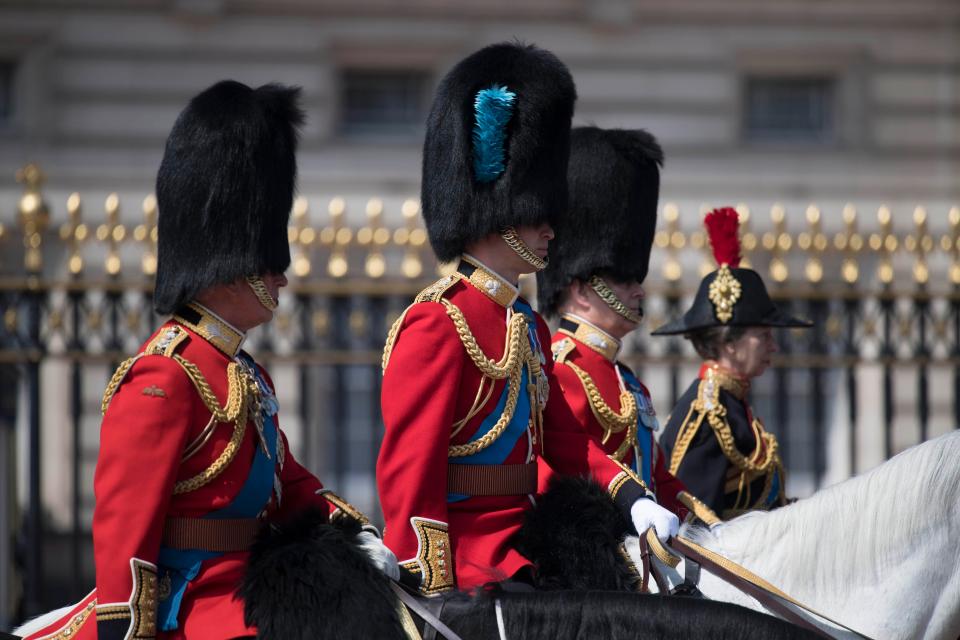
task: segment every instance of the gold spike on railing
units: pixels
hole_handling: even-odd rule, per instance
[[[144,246],[141,261],[141,269],[143,274],[148,277],[155,276],[157,269],[157,247],[158,231],[157,226],[158,206],[156,198],[152,193],[144,198],[141,208],[144,216],[143,223],[135,227],[133,233],[134,240]]]
[[[755,250],[757,245],[757,237],[751,230],[751,213],[749,207],[746,203],[738,203],[735,208],[738,214],[739,220],[739,229],[741,244],[741,257],[740,266],[744,268],[752,268],[752,263],[749,257],[749,252]]]
[[[785,257],[792,247],[792,238],[786,230],[785,219],[785,209],[781,204],[777,203],[771,207],[771,219],[774,224],[774,230],[764,235],[764,247],[768,249],[772,255],[769,267],[769,271],[773,280],[778,283],[784,283],[789,277],[789,270]]]
[[[33,164],[28,164],[17,172],[16,177],[17,181],[24,184],[24,193],[21,197],[18,204],[19,222],[22,230],[25,250],[24,263],[27,272],[31,274],[39,274],[43,268],[42,249],[43,235],[49,224],[49,211],[40,190],[45,178],[37,165]]]
[[[417,217],[419,213],[419,203],[413,199],[408,199],[403,203],[401,211],[404,219],[404,226],[396,230],[394,234],[394,242],[397,246],[405,247],[404,255],[401,264],[401,271],[406,278],[415,279],[423,273],[423,264],[419,253],[426,241],[426,233],[422,228],[418,228]]]
[[[97,230],[97,239],[107,243],[107,255],[105,261],[105,268],[108,275],[115,277],[120,273],[121,265],[119,248],[125,237],[126,230],[119,220],[120,206],[119,195],[112,193],[106,198],[104,206],[107,219],[106,223],[100,225]]]
[[[347,250],[352,241],[352,231],[344,225],[344,219],[346,208],[345,200],[337,196],[330,201],[328,209],[331,219],[331,226],[324,228],[321,232],[321,242],[331,245],[331,253],[328,261],[327,270],[328,274],[335,278],[342,278],[348,273],[349,267],[347,256]]]
[[[679,228],[679,209],[675,203],[669,202],[664,205],[663,216],[666,223],[666,229],[655,234],[655,241],[657,246],[667,251],[667,256],[662,269],[663,277],[671,284],[675,284],[681,279],[683,272],[682,266],[677,258],[678,245],[683,246],[683,235]],[[674,241],[676,236],[678,242]]]
[[[857,282],[859,275],[859,264],[856,257],[863,247],[863,238],[857,231],[857,209],[849,202],[844,208],[842,213],[845,229],[836,235],[834,244],[837,249],[842,252],[844,256],[841,267],[841,276],[847,284],[852,285]]]
[[[698,270],[701,278],[705,276],[718,268],[714,258],[711,244],[703,222],[706,215],[713,208],[705,203],[701,203],[699,210],[698,224],[690,234],[690,246],[701,250],[702,260]],[[683,235],[681,231],[678,235],[681,239]],[[683,247],[683,243],[680,243],[679,249]]]
[[[375,279],[382,278],[386,270],[386,262],[383,252],[383,247],[389,242],[391,234],[382,224],[384,204],[380,198],[372,198],[367,202],[366,213],[368,220],[368,225],[360,229],[357,233],[357,243],[362,246],[369,247],[365,262],[365,272],[368,277]]]
[[[309,214],[309,201],[304,197],[299,195],[294,202],[293,209],[293,224],[288,231],[288,239],[294,248],[292,260],[293,274],[298,278],[304,278],[308,276],[311,270],[311,263],[309,255],[310,249],[316,239],[316,233],[313,228],[309,226],[308,220]]]
[[[821,283],[824,273],[822,255],[827,246],[827,240],[821,229],[821,210],[814,204],[810,204],[806,211],[806,219],[810,230],[798,234],[797,242],[798,248],[808,253],[804,271],[807,279],[810,283],[815,285]]]
[[[869,242],[871,250],[879,253],[880,257],[877,269],[877,275],[879,280],[885,287],[889,287],[894,278],[893,254],[898,248],[898,238],[893,234],[891,210],[885,205],[878,208],[877,218],[880,225],[880,232],[871,234]]]
[[[927,228],[927,213],[924,207],[918,205],[913,212],[913,220],[915,227],[915,233],[908,235],[903,242],[905,250],[915,255],[913,270],[914,279],[918,286],[925,287],[929,279],[929,269],[927,257],[934,247],[933,239]]]
[[[88,227],[82,221],[82,206],[80,194],[75,192],[67,198],[67,205],[68,222],[60,226],[60,238],[67,245],[68,251],[67,267],[72,277],[80,276],[84,266],[82,251],[83,244],[89,235]]]
[[[960,286],[960,207],[955,206],[951,208],[948,216],[951,229],[949,236],[944,235],[943,249],[949,253],[951,257],[950,276],[951,283],[956,286]]]

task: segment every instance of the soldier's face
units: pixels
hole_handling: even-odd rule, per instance
[[[744,378],[750,379],[760,376],[770,365],[772,355],[778,351],[771,327],[751,327],[738,340],[724,345],[723,350],[728,359],[728,366]]]
[[[620,281],[607,277],[603,279],[607,285],[626,306],[637,313],[642,314],[643,302],[645,298],[645,291],[640,282],[635,280],[629,281]],[[621,338],[638,327],[636,323],[630,321],[612,309],[591,289],[592,300],[600,309],[607,326],[606,331],[615,337]]]

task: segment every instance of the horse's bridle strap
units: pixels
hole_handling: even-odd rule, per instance
[[[535,494],[537,490],[537,463],[527,463],[525,464],[475,465],[459,464],[448,464],[447,485],[447,492],[472,496],[501,496]]]
[[[447,640],[462,640],[462,638],[445,624],[436,616],[429,612],[425,606],[419,602],[417,598],[409,593],[400,585],[392,581],[390,584],[393,591],[402,603],[423,619],[426,624],[434,628]]]

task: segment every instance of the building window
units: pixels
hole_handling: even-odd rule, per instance
[[[749,77],[745,84],[744,138],[750,142],[772,142],[821,143],[833,140],[835,111],[834,98],[834,79],[825,77]]]
[[[345,70],[341,76],[340,133],[347,136],[395,136],[403,138],[419,137],[422,133],[427,110],[430,86],[428,73],[420,71],[403,71]]]
[[[14,91],[13,87],[14,83],[15,64],[11,61],[5,60],[0,60],[0,126],[8,124],[11,122],[13,115]]]

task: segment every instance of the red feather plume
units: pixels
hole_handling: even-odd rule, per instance
[[[718,265],[728,264],[732,269],[738,267],[741,259],[741,249],[738,235],[739,225],[739,216],[735,209],[728,207],[714,209],[705,216],[704,222],[710,241],[715,259]]]

